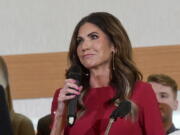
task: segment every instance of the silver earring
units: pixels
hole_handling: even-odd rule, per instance
[[[115,54],[116,53],[112,52],[112,68],[115,72]]]

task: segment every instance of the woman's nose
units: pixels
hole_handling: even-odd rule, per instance
[[[88,41],[84,41],[82,45],[82,50],[84,51],[90,49],[91,45],[92,44]]]

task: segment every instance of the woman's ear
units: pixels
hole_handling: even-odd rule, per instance
[[[116,51],[116,50],[113,44],[112,45],[112,49],[111,47],[112,53],[114,53],[115,55]]]

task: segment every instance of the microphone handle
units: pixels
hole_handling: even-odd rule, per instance
[[[68,106],[68,125],[72,126],[74,123],[76,118],[77,104],[78,96],[75,96],[74,98],[69,101]]]
[[[78,96],[76,95],[73,99],[69,100],[68,107],[68,117],[67,115],[68,119],[67,121],[69,126],[75,125],[74,124],[74,123],[76,119],[77,105],[78,100],[79,96],[78,94]],[[79,87],[80,85],[80,81],[76,80],[76,83]],[[75,89],[74,89],[74,90],[78,91]]]

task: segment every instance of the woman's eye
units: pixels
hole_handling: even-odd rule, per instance
[[[83,40],[80,38],[78,38],[76,42],[77,42],[77,45],[79,45]]]
[[[98,35],[93,34],[92,36],[91,34],[91,38],[94,39],[98,39]]]

